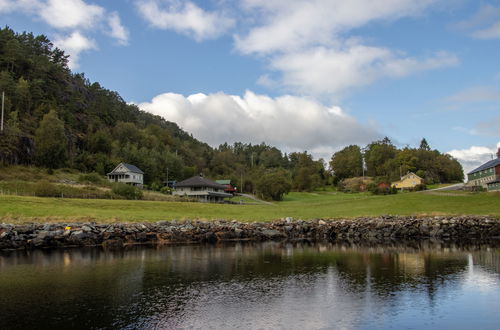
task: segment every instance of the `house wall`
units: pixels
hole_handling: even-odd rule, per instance
[[[500,165],[495,166],[497,167],[492,167],[487,169],[470,174],[468,174],[468,181],[466,185],[467,186],[471,187],[472,186],[481,186],[484,188],[488,188],[487,183],[488,185],[488,182],[494,181],[500,178]]]
[[[108,181],[112,182],[116,182],[141,185],[143,184],[143,174],[136,173],[130,172],[125,172],[123,173],[116,173],[108,175]]]
[[[201,201],[207,201],[207,202],[211,201],[220,202],[224,201],[224,196],[218,196],[210,195],[209,192],[215,192],[224,193],[224,190],[208,187],[179,187],[172,192],[173,195],[182,196],[186,196],[191,198],[195,198]]]
[[[500,191],[500,182],[494,182],[496,183],[491,183],[487,185],[488,192],[489,191]]]

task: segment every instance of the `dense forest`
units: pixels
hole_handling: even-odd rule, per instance
[[[6,27],[0,30],[0,91],[5,92],[5,118],[4,129],[0,134],[0,162],[7,165],[12,164],[34,165],[49,168],[69,167],[83,171],[104,174],[112,170],[120,162],[132,163],[145,171],[145,183],[151,187],[159,187],[167,177],[171,180],[181,180],[201,172],[213,178],[229,178],[246,191],[258,192],[271,198],[291,190],[310,190],[348,177],[361,175],[363,168],[363,156],[366,162],[367,175],[396,177],[401,170],[416,171],[433,182],[461,180],[463,175],[460,164],[450,157],[426,148],[397,150],[388,140],[375,142],[362,149],[357,146],[350,146],[334,155],[330,164],[333,171],[327,170],[327,164],[322,160],[315,160],[306,152],[284,153],[274,147],[263,144],[257,145],[238,143],[231,145],[225,144],[215,148],[197,140],[173,123],[141,110],[135,105],[127,104],[116,92],[105,89],[96,82],[92,83],[81,73],[72,73],[67,66],[69,56],[53,45],[47,37],[30,33],[17,33]],[[273,179],[280,192],[267,192],[269,184]]]

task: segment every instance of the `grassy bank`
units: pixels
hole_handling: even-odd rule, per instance
[[[486,215],[500,217],[500,195],[491,193],[442,194],[436,193],[411,193],[383,196],[375,196],[367,194],[349,194],[326,192],[315,193],[292,193],[286,196],[285,201],[268,205],[229,205],[198,203],[149,201],[104,200],[69,199],[65,198],[42,198],[23,196],[0,196],[0,222],[53,221],[97,221],[101,222],[116,221],[152,221],[178,219],[233,219],[245,221],[267,221],[288,216],[301,219],[376,216],[387,214],[402,215]]]

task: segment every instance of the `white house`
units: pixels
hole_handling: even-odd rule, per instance
[[[107,174],[107,177],[110,182],[117,182],[129,184],[135,186],[141,186],[142,188],[143,182],[143,178],[144,172],[137,167],[133,165],[125,163],[120,163],[113,171]]]
[[[205,178],[201,176],[195,176],[190,178],[183,181],[177,183],[175,191],[174,190],[173,195],[185,196],[197,199],[201,201],[221,202],[227,197],[232,197],[232,194],[224,192],[226,186],[217,183],[211,180]]]

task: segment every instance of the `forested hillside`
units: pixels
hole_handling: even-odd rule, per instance
[[[135,164],[145,172],[145,180],[147,184],[159,183],[166,178],[180,180],[201,172],[216,177],[230,177],[244,184],[250,192],[255,188],[256,180],[266,168],[287,168],[287,180],[296,179],[293,188],[308,189],[325,181],[323,163],[313,161],[309,154],[296,154],[286,157],[278,149],[263,145],[236,144],[230,147],[225,144],[216,150],[197,140],[173,123],[140,110],[134,105],[127,104],[117,93],[104,88],[96,82],[92,83],[81,73],[72,73],[67,66],[68,56],[61,50],[57,48],[44,36],[35,36],[31,33],[16,33],[7,27],[0,30],[0,91],[5,91],[5,127],[0,140],[0,162],[4,164],[36,165],[49,168],[71,167],[87,172],[94,171],[104,175],[122,161]],[[300,166],[307,167],[299,171]]]
[[[0,90],[5,91],[6,124],[0,144],[0,159],[6,164],[35,164],[48,167],[71,167],[86,171],[96,171],[102,174],[110,170],[120,161],[127,161],[136,164],[145,170],[148,182],[161,178],[166,167],[169,167],[173,176],[184,176],[184,171],[192,173],[207,166],[207,160],[212,151],[208,145],[198,141],[182,130],[174,123],[168,122],[159,117],[139,110],[136,106],[127,104],[117,93],[103,88],[97,83],[92,83],[82,74],[73,74],[67,67],[68,56],[53,46],[45,36],[35,36],[30,33],[16,34],[7,27],[0,31]],[[56,155],[49,155],[57,144],[62,150]]]
[[[47,168],[58,168],[67,167],[86,172],[96,172],[104,175],[121,162],[133,163],[145,172],[145,184],[158,188],[167,177],[171,180],[180,180],[199,173],[215,178],[231,179],[246,191],[253,192],[257,191],[269,198],[278,198],[290,190],[311,190],[331,182],[332,175],[323,160],[314,160],[308,152],[286,154],[275,148],[265,144],[255,145],[239,143],[232,145],[224,144],[215,149],[197,140],[173,123],[141,110],[134,105],[127,104],[118,94],[86,79],[83,73],[72,73],[67,66],[68,58],[61,49],[55,48],[45,36],[35,36],[31,33],[16,33],[7,27],[0,30],[0,91],[6,92],[4,132],[0,132],[0,164],[36,165]],[[405,170],[424,171],[425,177],[435,181],[460,180],[461,167],[456,161],[435,151],[425,150],[421,151],[398,150],[389,142],[379,141],[369,145],[364,152],[369,175],[395,177],[401,167]],[[334,155],[331,166],[337,179],[361,175],[361,148],[352,146]],[[279,191],[266,191],[272,187]]]

